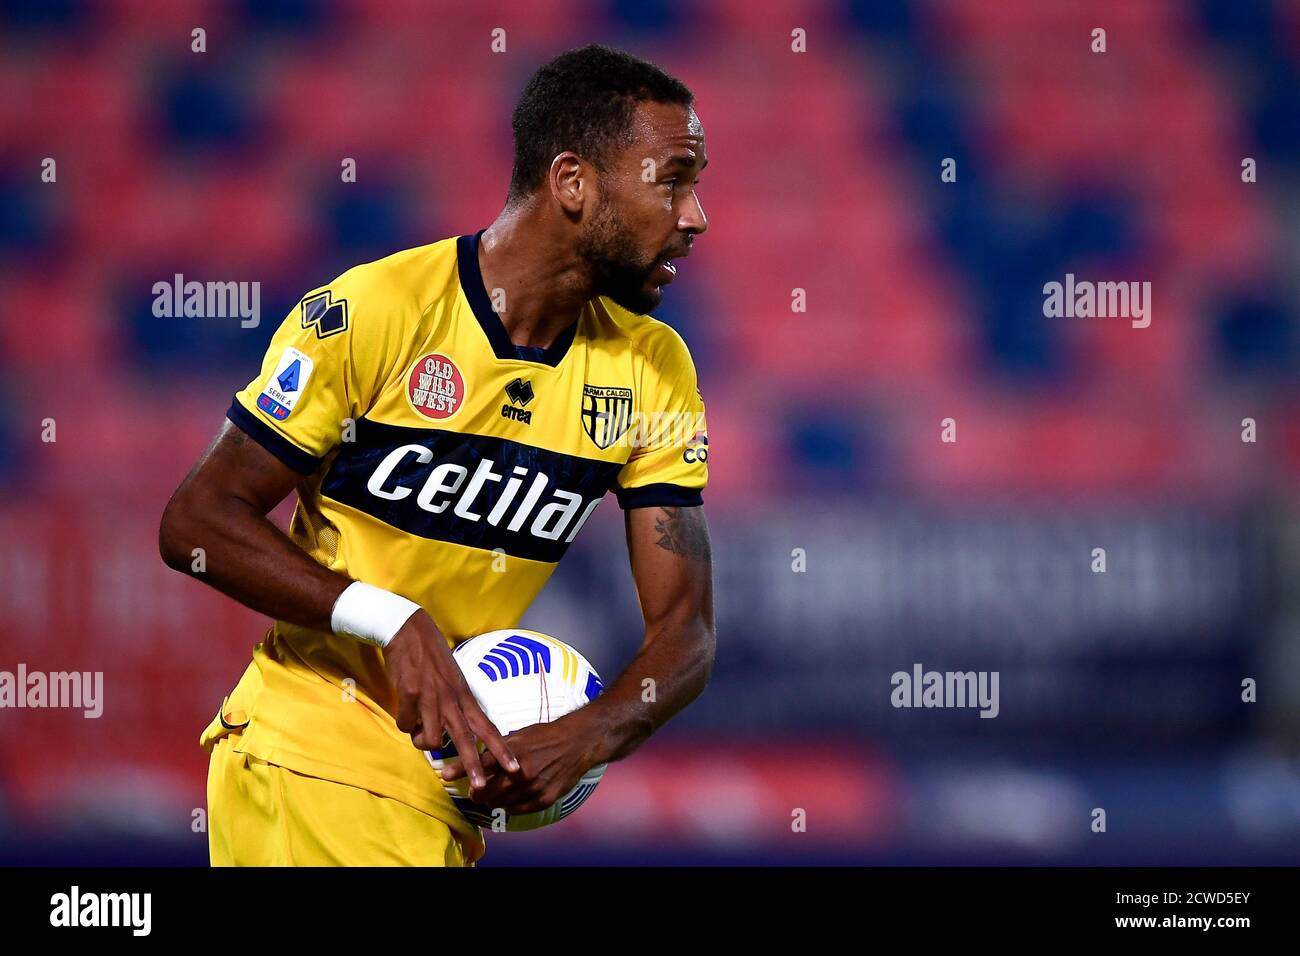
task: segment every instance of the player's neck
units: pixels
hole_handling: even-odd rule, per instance
[[[519,346],[549,347],[579,316],[583,306],[591,296],[588,276],[580,258],[557,256],[554,250],[564,245],[558,236],[552,238],[544,223],[527,209],[513,210],[508,208],[481,234],[478,253],[480,269],[486,291],[512,343]]]

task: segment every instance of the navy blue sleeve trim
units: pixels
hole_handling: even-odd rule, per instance
[[[701,490],[667,483],[658,483],[629,489],[625,489],[617,486],[613,489],[621,509],[649,507],[684,507],[701,506],[703,502]]]
[[[319,467],[323,459],[318,458],[300,449],[275,431],[268,425],[249,412],[237,399],[233,399],[226,416],[231,422],[240,428],[278,459],[293,470],[305,475],[313,474]]]

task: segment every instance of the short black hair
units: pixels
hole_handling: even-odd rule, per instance
[[[637,103],[646,101],[693,106],[695,96],[684,83],[646,60],[601,44],[591,44],[561,54],[540,68],[528,82],[513,113],[514,162],[507,203],[532,193],[544,182],[554,157],[569,149],[602,170],[611,150],[626,146],[631,141],[631,121]]]

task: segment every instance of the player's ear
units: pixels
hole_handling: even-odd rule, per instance
[[[551,165],[549,172],[549,183],[552,194],[566,212],[575,215],[581,213],[583,207],[592,197],[589,193],[588,171],[578,156],[570,150],[556,156]]]

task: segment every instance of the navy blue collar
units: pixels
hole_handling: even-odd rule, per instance
[[[498,315],[493,309],[482,278],[478,257],[478,243],[484,229],[474,234],[457,236],[458,277],[467,300],[498,359],[519,360],[522,356],[510,339]],[[565,357],[575,338],[578,322],[575,321],[557,337],[553,343],[542,352],[540,357],[523,359],[555,367]]]

